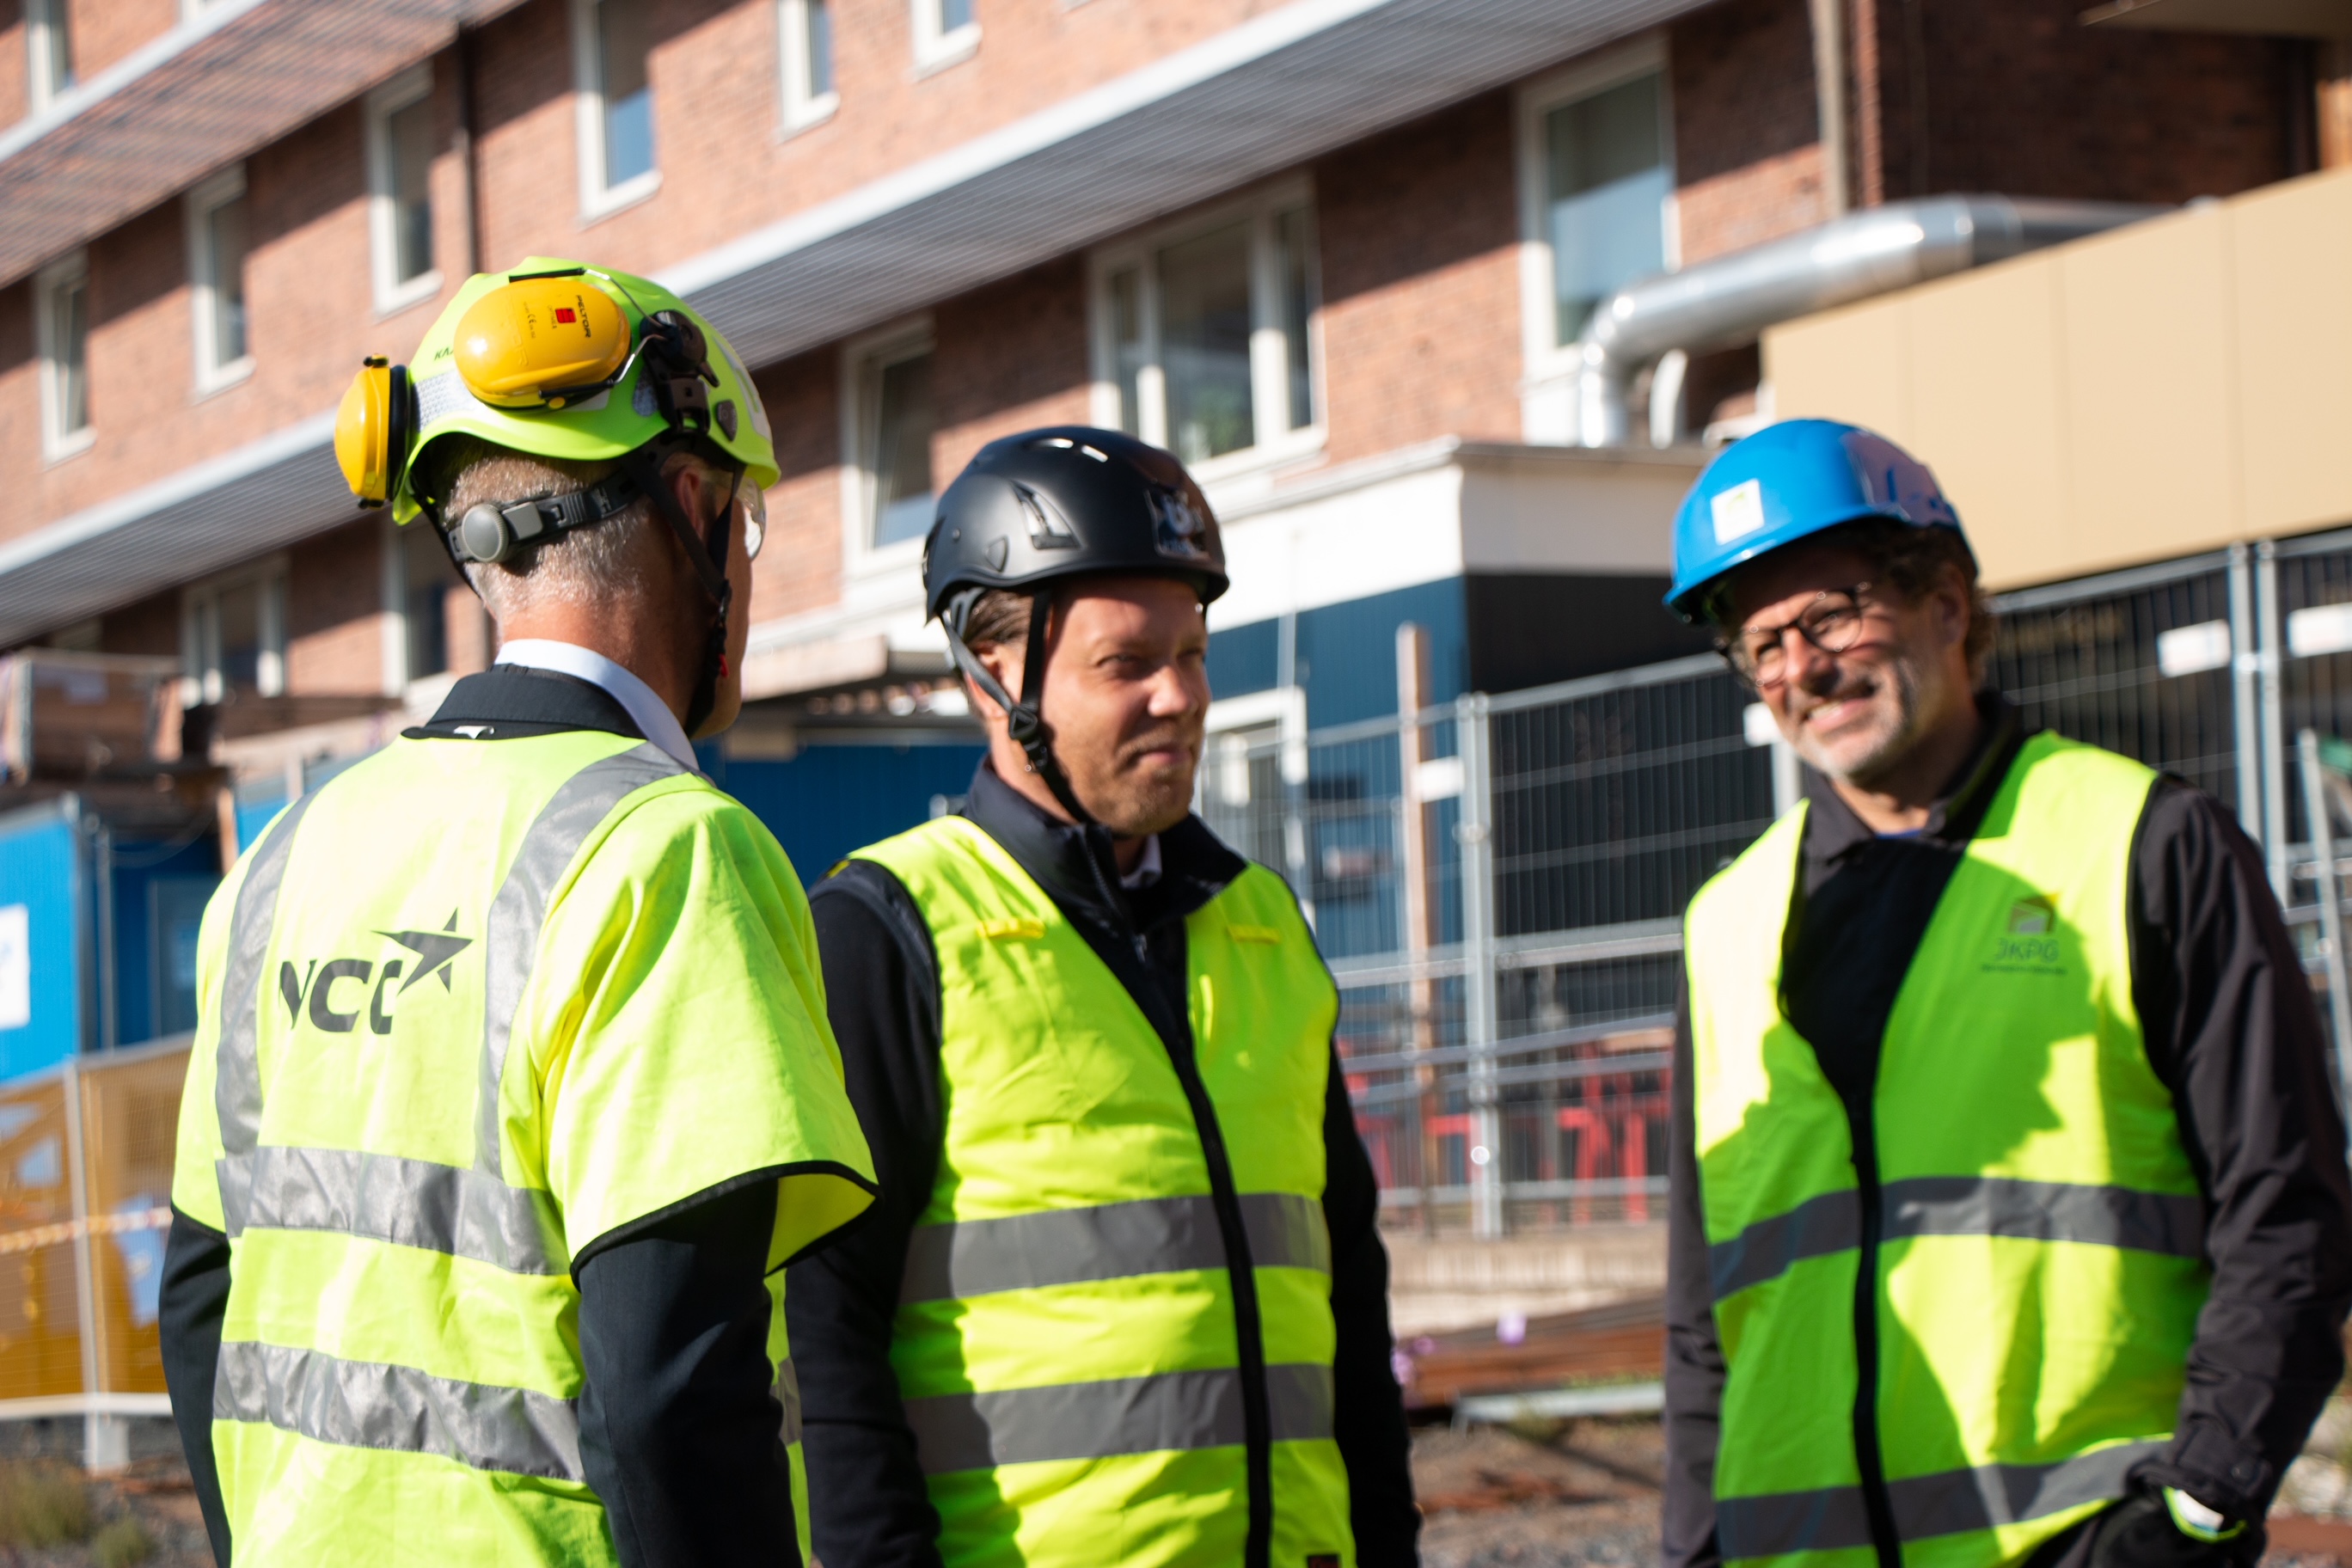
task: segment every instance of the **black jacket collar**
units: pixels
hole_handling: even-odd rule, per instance
[[[1989,691],[1978,695],[1979,712],[1984,722],[1975,747],[1958,767],[1942,795],[1933,804],[1927,822],[1914,837],[1953,847],[1969,841],[2029,734],[2019,712],[2000,693]],[[1808,768],[1804,773],[1804,795],[1810,803],[1804,853],[1809,861],[1824,865],[1878,837],[1822,776]]]
[[[1120,889],[1110,834],[1099,826],[1076,826],[1051,815],[1007,784],[984,758],[976,773],[963,813],[997,841],[1069,917],[1082,916],[1128,936],[1186,916],[1204,906],[1242,874],[1248,865],[1192,815],[1160,836],[1162,868],[1158,882],[1129,893]]]
[[[403,733],[412,739],[509,739],[580,730],[600,731],[643,740],[641,731],[618,700],[595,684],[551,670],[508,664],[457,679],[431,720]]]

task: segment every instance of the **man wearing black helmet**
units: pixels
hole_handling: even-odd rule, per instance
[[[986,447],[943,496],[925,554],[926,589],[990,736],[965,810],[856,853],[813,894],[830,1010],[883,1190],[872,1224],[792,1271],[788,1314],[807,1421],[815,1555],[830,1568],[1133,1563],[1324,1568],[1413,1563],[1417,1532],[1400,1395],[1392,1374],[1375,1186],[1330,1047],[1337,996],[1290,892],[1189,815],[1207,710],[1205,605],[1227,586],[1215,518],[1173,457],[1113,431],[1072,427],[1025,432]]]

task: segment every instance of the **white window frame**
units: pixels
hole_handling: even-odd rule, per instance
[[[258,616],[261,646],[257,663],[256,688],[262,698],[284,695],[286,688],[287,564],[282,554],[187,587],[182,595],[182,700],[184,707],[221,701],[226,691],[222,671],[217,602],[222,594],[256,584],[260,586]]]
[[[394,276],[397,266],[396,199],[391,121],[395,114],[432,97],[434,89],[432,63],[425,60],[370,93],[365,105],[366,150],[375,310],[379,317],[389,316],[439,295],[443,277],[437,263],[404,283]]]
[[[840,99],[837,74],[833,88],[822,93],[813,91],[814,66],[808,47],[808,14],[813,0],[776,0],[775,8],[779,36],[779,59],[782,135],[789,136],[830,119],[838,110]],[[832,20],[838,26],[837,9]]]
[[[655,166],[617,184],[607,184],[605,171],[603,75],[595,11],[598,0],[570,0],[575,79],[575,119],[582,222],[592,222],[649,197],[660,188],[659,142],[656,138]],[[649,92],[651,63],[648,56]]]
[[[89,394],[90,322],[86,294],[83,342],[84,423],[69,432],[62,427],[63,407],[55,298],[62,288],[88,285],[87,254],[78,251],[44,268],[36,275],[33,295],[40,394],[42,444],[45,459],[54,464],[88,449],[95,439],[95,424]]]
[[[1528,82],[1517,94],[1515,117],[1520,208],[1522,320],[1525,373],[1530,384],[1571,376],[1579,364],[1575,346],[1556,344],[1557,306],[1554,295],[1554,254],[1548,232],[1548,147],[1544,132],[1546,117],[1555,109],[1653,73],[1661,76],[1662,146],[1671,190],[1661,216],[1664,261],[1669,271],[1680,270],[1679,208],[1670,183],[1675,167],[1670,72],[1664,34],[1653,34],[1582,59]]]
[[[28,113],[41,114],[75,85],[76,76],[70,56],[70,32],[67,25],[66,0],[25,0],[23,12],[27,56],[26,89]],[[58,35],[65,34],[67,54],[61,77],[51,68],[57,62]]]
[[[184,204],[187,237],[195,392],[201,397],[243,382],[254,372],[249,288],[247,293],[247,352],[233,361],[219,361],[214,292],[218,287],[217,260],[210,242],[209,217],[220,206],[247,194],[243,164],[226,170],[189,192]],[[249,211],[247,260],[251,257]]]
[[[1091,400],[1095,423],[1116,430],[1120,421],[1115,317],[1110,281],[1122,269],[1135,267],[1143,281],[1139,303],[1143,335],[1151,353],[1138,374],[1138,421],[1142,440],[1168,445],[1165,378],[1159,361],[1160,290],[1150,268],[1153,255],[1164,247],[1245,219],[1252,223],[1252,402],[1256,428],[1253,444],[1190,466],[1194,477],[1205,485],[1318,456],[1326,446],[1328,406],[1324,379],[1319,235],[1311,181],[1295,177],[1098,249],[1089,257],[1089,313],[1093,384]],[[1275,224],[1279,214],[1300,206],[1307,213],[1312,254],[1307,258],[1313,302],[1306,322],[1311,422],[1279,429],[1274,420],[1287,424],[1289,399],[1288,346],[1279,317],[1281,280],[1276,271]]]
[[[845,574],[854,579],[897,574],[919,567],[923,542],[920,536],[880,545],[872,542],[878,494],[875,444],[879,438],[880,370],[889,364],[937,351],[932,321],[927,314],[902,321],[845,343],[841,361],[843,559]],[[934,486],[941,489],[941,476],[934,469]]]
[[[954,30],[942,28],[944,0],[910,0],[915,63],[919,76],[943,69],[971,57],[980,46],[982,28],[978,14],[979,0],[973,0],[973,19]]]

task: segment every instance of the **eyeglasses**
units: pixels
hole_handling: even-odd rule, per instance
[[[744,514],[744,546],[747,560],[756,560],[761,552],[767,529],[767,515],[763,490],[747,477],[740,485],[738,499]]]
[[[1866,583],[1845,588],[1821,591],[1796,617],[1774,626],[1748,626],[1718,640],[1717,648],[1732,668],[1759,692],[1777,687],[1787,679],[1787,633],[1793,629],[1815,648],[1831,655],[1847,653],[1860,642],[1872,603],[1868,596],[1872,585]]]

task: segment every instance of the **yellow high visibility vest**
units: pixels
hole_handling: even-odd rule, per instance
[[[2124,1494],[2126,1470],[2169,1444],[2196,1320],[2209,1290],[2202,1202],[2168,1090],[2149,1066],[2131,986],[2128,894],[2133,838],[2155,775],[2115,754],[2043,734],[2026,742],[1937,904],[1888,1017],[1871,1110],[1874,1161],[1860,1172],[1843,1105],[1780,1005],[1780,966],[1806,814],[1800,806],[1700,891],[1686,920],[1696,1148],[1717,1327],[1727,1368],[1715,1485],[1719,1539],[1727,1561],[1874,1565],[1872,1510],[1854,1425],[1857,1396],[1873,1402],[1886,1517],[1907,1564],[1970,1568],[2011,1563]],[[1865,1342],[1875,1352],[1875,1385],[1861,1388]]]
[[[842,1085],[804,896],[780,847],[748,811],[647,743],[585,731],[492,742],[401,740],[289,806],[244,858],[208,908],[199,944],[199,1023],[182,1110],[173,1204],[230,1237],[233,1263],[214,1398],[214,1447],[239,1568],[425,1568],[615,1563],[608,1523],[581,1463],[575,1258],[598,1238],[728,1181],[774,1172],[780,1183],[772,1269],[870,1203],[871,1161]],[[787,1438],[798,1434],[777,1271],[771,1343]]]
[[[1240,1317],[1201,1125],[1161,1039],[1134,1000],[1013,857],[971,820],[945,816],[858,854],[896,875],[927,919],[940,965],[943,1143],[933,1190],[910,1242],[891,1353],[951,1568],[985,1564],[1241,1564],[1249,1520],[1244,1410],[1258,1396],[1244,1369]],[[1189,1019],[1200,1079],[1229,1162],[1260,1322],[1269,1436],[1272,1563],[1354,1563],[1347,1478],[1331,1434],[1334,1354],[1323,1116],[1338,994],[1286,888],[1255,865],[1187,921]]]

